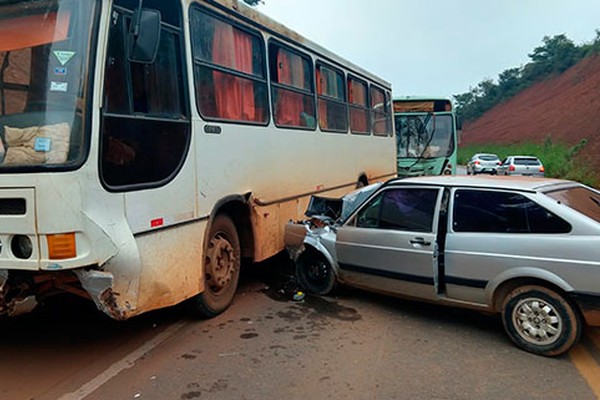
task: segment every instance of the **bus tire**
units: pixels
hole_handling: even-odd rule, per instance
[[[535,354],[545,356],[557,356],[566,352],[579,340],[582,330],[582,321],[576,309],[561,295],[555,291],[543,286],[533,285],[527,285],[513,289],[504,299],[501,310],[503,323],[506,332],[510,338],[518,347]]]
[[[240,254],[241,254],[239,236],[235,224],[227,215],[221,214],[216,217],[211,225],[208,242],[204,252],[204,279],[205,283],[204,292],[194,297],[192,304],[201,317],[210,318],[222,313],[232,302],[236,292],[240,274],[241,261]]]

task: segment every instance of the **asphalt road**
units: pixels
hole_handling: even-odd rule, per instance
[[[244,276],[239,293],[230,309],[214,319],[202,321],[191,319],[184,306],[146,314],[125,322],[111,321],[88,304],[68,298],[58,299],[34,314],[2,322],[0,333],[0,399],[70,400],[75,399],[287,399],[582,399],[596,399],[600,391],[597,385],[600,362],[600,335],[593,330],[570,355],[558,358],[545,358],[529,354],[513,346],[504,333],[499,319],[474,312],[436,306],[381,296],[355,290],[347,290],[334,297],[307,296],[301,301],[292,300],[295,285],[282,258],[254,268]]]

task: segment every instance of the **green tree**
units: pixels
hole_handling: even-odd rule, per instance
[[[535,48],[532,53],[528,55],[531,58],[533,67],[526,70],[529,76],[525,77],[532,81],[544,78],[553,73],[561,73],[575,64],[581,59],[581,51],[574,43],[563,34],[550,37],[544,36],[543,41],[543,45]]]
[[[529,56],[531,61],[523,66],[509,69],[504,71],[499,75],[497,85],[492,79],[487,79],[481,82],[474,88],[470,88],[469,92],[454,96],[457,111],[463,120],[467,121],[476,119],[499,103],[508,99],[535,83],[553,74],[558,74],[562,73],[585,57],[592,54],[600,54],[600,30],[596,30],[596,38],[592,43],[584,45],[578,47],[563,34],[550,37],[545,35],[541,45],[535,48]]]

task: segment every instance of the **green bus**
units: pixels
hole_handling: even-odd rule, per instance
[[[438,175],[443,174],[448,175],[456,173],[457,151],[457,140],[456,117],[452,101],[447,98],[406,96],[394,98],[393,103],[397,145],[398,175],[403,176]]]

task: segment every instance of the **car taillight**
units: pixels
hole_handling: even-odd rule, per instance
[[[515,169],[514,165],[510,165],[509,167],[509,171],[515,171]]]
[[[545,172],[544,166],[540,166],[539,171],[540,172]]]
[[[502,165],[502,164],[499,160],[497,163],[498,166]]]
[[[477,159],[474,163],[475,165],[479,165],[480,163],[479,159],[478,161]]]

